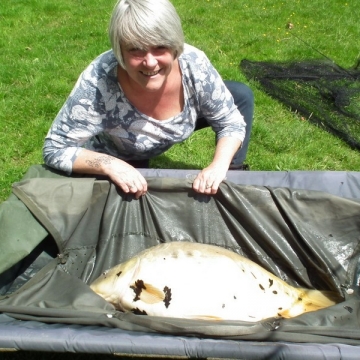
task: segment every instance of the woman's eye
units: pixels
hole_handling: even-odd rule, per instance
[[[158,46],[154,48],[153,47],[153,52],[156,54],[162,54],[167,51],[168,51],[168,48],[165,46]]]
[[[129,50],[129,52],[132,56],[137,57],[144,57],[146,55],[146,51],[141,49],[135,48],[133,48]]]
[[[134,57],[138,58],[142,58],[146,56],[148,52],[152,54],[154,56],[159,56],[164,54],[169,49],[165,46],[161,45],[159,46],[155,46],[148,49],[149,50],[137,48],[132,48],[128,49],[129,54]]]

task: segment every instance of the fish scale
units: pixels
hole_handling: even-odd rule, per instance
[[[236,253],[218,246],[187,242],[170,242],[147,249],[131,259],[108,270],[90,285],[93,290],[120,310],[145,315],[194,319],[256,321],[274,317],[292,317],[308,311],[312,311],[333,305],[336,301],[330,297],[330,293],[293,287],[250,260]]]

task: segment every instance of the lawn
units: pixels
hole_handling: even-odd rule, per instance
[[[357,41],[360,35],[358,5],[353,1],[349,2],[337,0],[330,2],[303,0],[281,1],[260,0],[255,2],[247,2],[231,0],[173,0],[182,19],[186,41],[204,50],[224,79],[232,79],[248,83],[254,89],[256,106],[254,127],[247,161],[253,170],[359,170],[360,154],[342,141],[305,120],[265,94],[255,82],[247,80],[238,67],[242,59],[257,61],[282,61],[321,58],[322,53],[344,68],[352,66],[360,56]],[[102,0],[75,1],[65,0],[29,0],[4,2],[0,6],[0,27],[2,35],[0,42],[0,121],[2,128],[0,136],[0,201],[6,199],[10,192],[12,183],[19,180],[32,164],[42,163],[42,144],[48,128],[71,90],[79,74],[94,57],[108,49],[107,26],[113,3]],[[152,161],[152,166],[159,168],[202,168],[211,160],[214,148],[214,142],[211,130],[207,129],[194,134],[189,140],[177,146]],[[292,30],[286,27],[290,21],[293,25]]]
[[[360,152],[349,147],[346,143],[314,125],[264,93],[257,83],[246,79],[238,66],[242,59],[257,61],[285,61],[323,58],[323,54],[344,68],[352,67],[360,56],[360,50],[358,46],[360,9],[357,1],[334,0],[330,1],[314,0],[263,0],[251,1],[229,0],[172,0],[182,19],[187,42],[200,48],[206,53],[223,78],[247,82],[255,92],[255,119],[247,161],[252,170],[329,170],[360,171]],[[80,73],[94,57],[109,48],[107,33],[107,24],[114,2],[102,0],[12,0],[0,2],[0,122],[2,130],[0,134],[0,201],[6,200],[11,191],[11,184],[19,180],[31,165],[42,163],[42,146],[44,138],[54,118],[73,87]],[[201,169],[211,161],[214,148],[214,137],[209,128],[198,132],[185,142],[175,146],[166,153],[151,161],[151,166],[159,168],[192,168]],[[55,355],[36,356],[36,359],[56,359]],[[18,359],[17,355],[4,354],[3,359]],[[286,26],[289,22],[293,25],[291,30]],[[67,358],[78,359],[74,355]]]

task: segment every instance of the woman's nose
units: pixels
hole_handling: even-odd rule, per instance
[[[152,67],[156,66],[158,61],[157,60],[155,56],[150,52],[152,51],[148,51],[145,56],[143,61],[145,66]]]

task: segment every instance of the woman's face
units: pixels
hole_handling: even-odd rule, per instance
[[[166,47],[162,46],[154,46],[145,50],[136,48],[129,46],[121,46],[124,62],[126,67],[126,71],[129,77],[129,81],[132,86],[140,90],[140,89],[148,91],[156,91],[162,89],[169,75],[173,71],[175,62],[176,62],[173,51]]]

